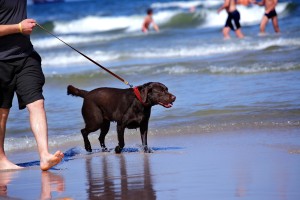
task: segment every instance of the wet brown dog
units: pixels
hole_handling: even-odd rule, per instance
[[[109,130],[111,121],[117,122],[118,146],[115,147],[115,152],[120,153],[125,145],[124,138],[124,134],[125,128],[132,129],[140,128],[140,132],[142,140],[142,144],[145,152],[150,152],[147,143],[147,139],[148,125],[152,106],[159,104],[167,108],[171,107],[176,98],[173,94],[169,93],[167,87],[161,83],[155,82],[150,82],[132,89],[102,88],[95,89],[90,92],[76,88],[73,86],[69,85],[67,89],[68,95],[78,96],[84,98],[82,109],[82,115],[85,122],[85,128],[81,130],[86,150],[90,152],[92,151],[91,145],[88,138],[88,134],[96,131],[100,129],[100,134],[99,139],[102,150],[107,151],[105,144],[105,137]]]

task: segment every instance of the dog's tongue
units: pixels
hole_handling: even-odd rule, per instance
[[[159,104],[166,108],[171,108],[172,106],[172,104],[168,103],[170,104],[164,104],[160,102]]]
[[[167,108],[171,108],[172,106],[172,104],[168,104],[164,106]]]

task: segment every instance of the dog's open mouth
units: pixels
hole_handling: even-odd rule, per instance
[[[158,102],[160,105],[166,108],[171,108],[173,104],[171,103],[163,104],[165,103],[159,102]]]

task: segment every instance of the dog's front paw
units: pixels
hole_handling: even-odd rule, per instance
[[[92,150],[91,145],[87,144],[86,143],[85,148],[87,152],[92,152]]]
[[[152,149],[147,146],[144,146],[144,152],[147,153],[153,153]]]
[[[91,146],[90,148],[85,148],[87,152],[92,152]]]
[[[108,148],[107,147],[103,147],[105,148],[102,148],[102,152],[110,152]]]
[[[120,146],[116,146],[115,149],[115,153],[120,154],[122,152],[122,148]]]

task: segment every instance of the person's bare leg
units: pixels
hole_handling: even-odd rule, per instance
[[[268,18],[265,16],[264,15],[261,21],[260,28],[260,35],[265,35],[265,28],[268,22]]]
[[[278,23],[278,17],[276,16],[272,18],[272,22],[273,24],[274,30],[276,33],[280,33],[280,31]]]
[[[38,100],[34,102],[27,105],[30,117],[30,122],[31,128],[36,140],[40,157],[40,166],[42,170],[47,170],[61,162],[62,159],[64,155],[61,151],[58,151],[54,154],[50,154],[48,151],[48,128],[47,124],[46,113],[44,107],[44,100]]]
[[[7,158],[5,154],[4,147],[5,134],[6,130],[6,125],[9,113],[9,109],[6,109],[0,108],[0,170],[18,169],[22,169],[23,168],[14,164],[10,161]]]
[[[228,27],[224,27],[222,33],[223,31],[224,39],[230,39],[230,34],[229,36],[230,28]]]
[[[240,38],[244,38],[244,36],[240,28],[235,31],[237,37]]]

